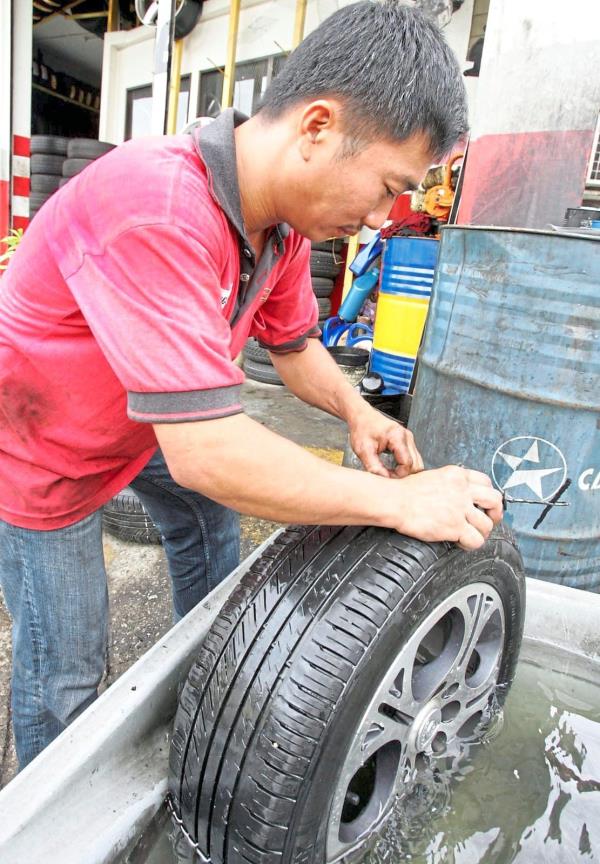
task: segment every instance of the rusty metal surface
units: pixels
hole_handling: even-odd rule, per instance
[[[517,534],[528,575],[600,592],[600,321],[600,242],[566,234],[451,227],[444,229],[430,312],[409,423],[428,467],[460,463],[487,473],[508,498],[524,499],[527,503],[508,501],[507,516]]]

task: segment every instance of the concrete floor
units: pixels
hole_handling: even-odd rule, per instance
[[[164,553],[160,546],[147,546],[126,542],[104,534],[104,550],[108,576],[111,611],[111,623],[108,670],[102,688],[108,686],[158,640],[171,625],[170,587]],[[309,448],[323,458],[340,462],[346,438],[346,428],[343,423],[299,401],[286,388],[247,381],[243,388],[243,399],[246,412],[257,421],[301,445]],[[0,789],[17,773],[9,711],[11,647],[10,621],[0,595]],[[246,556],[278,527],[275,523],[243,516],[242,521],[242,559]]]

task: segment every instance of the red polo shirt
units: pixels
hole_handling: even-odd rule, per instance
[[[238,191],[233,128],[242,119],[229,110],[199,135],[129,141],[93,163],[54,195],[35,217],[0,284],[0,519],[24,528],[53,529],[69,525],[96,510],[135,477],[157,448],[152,423],[193,421],[227,416],[241,411],[240,390],[243,374],[233,362],[249,335],[257,336],[265,346],[282,351],[303,349],[307,336],[317,335],[318,312],[309,275],[310,243],[283,225],[274,228],[258,264],[244,232]]]

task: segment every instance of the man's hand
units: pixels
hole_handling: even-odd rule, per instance
[[[349,420],[350,443],[354,452],[359,458],[368,472],[382,476],[402,478],[414,473],[422,471],[424,467],[423,461],[417,448],[412,433],[396,422],[365,403],[365,409],[359,412]],[[383,451],[391,451],[399,465],[391,472],[385,467],[379,457]]]
[[[439,469],[429,470],[404,479],[400,484],[407,495],[403,496],[404,508],[398,510],[397,530],[427,541],[446,540],[455,542],[465,549],[475,549],[483,545],[495,524],[499,523],[503,517],[502,494],[494,488],[488,476],[480,472],[455,466],[447,466]]]

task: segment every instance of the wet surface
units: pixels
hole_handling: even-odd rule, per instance
[[[111,618],[108,672],[101,686],[101,690],[106,688],[155,643],[171,627],[170,585],[165,557],[161,546],[135,544],[117,539],[104,533],[104,552],[108,575]],[[247,413],[257,421],[301,445],[308,447],[321,457],[341,463],[346,436],[345,424],[301,402],[284,387],[247,382],[243,387],[243,401]],[[10,725],[10,676],[11,654],[10,620],[0,595],[0,789],[16,774],[16,762]],[[279,527],[276,523],[249,517],[242,517],[241,559],[245,557]]]
[[[399,802],[379,846],[369,857],[366,864],[394,864],[408,860],[414,864],[527,864],[544,861],[553,864],[599,860],[600,848],[600,666],[568,654],[526,644],[523,651],[514,684],[502,714],[482,744],[472,745],[466,759],[453,769],[445,770],[443,760],[421,779],[404,801]]]
[[[427,766],[405,789],[376,847],[365,860],[365,864],[509,864],[592,862],[600,859],[600,667],[578,657],[530,643],[524,646],[515,682],[503,710],[481,742],[470,745],[461,761],[449,766],[441,759]],[[183,837],[161,811],[137,848],[123,864],[190,864],[198,860]]]

